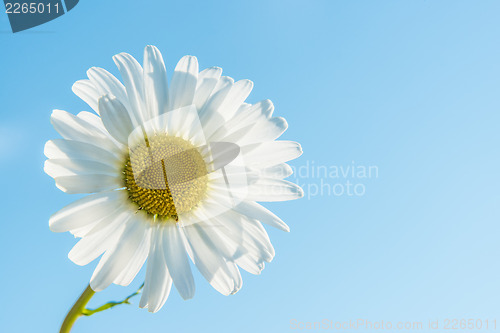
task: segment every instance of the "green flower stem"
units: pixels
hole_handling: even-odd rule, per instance
[[[87,303],[88,303],[95,293],[91,288],[89,284],[87,287],[75,303],[71,309],[68,313],[60,329],[60,333],[69,333],[73,325],[78,318],[83,315],[84,310]]]

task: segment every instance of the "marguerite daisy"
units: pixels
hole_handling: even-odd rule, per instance
[[[85,265],[102,255],[90,281],[93,291],[103,290],[112,283],[125,286],[131,283],[147,259],[146,277],[140,305],[152,312],[158,311],[166,301],[173,283],[184,300],[194,296],[195,287],[188,257],[214,288],[224,295],[234,294],[243,286],[239,268],[258,275],[275,253],[262,222],[288,232],[288,226],[256,201],[281,201],[301,198],[303,193],[300,187],[283,179],[291,174],[291,168],[285,163],[301,155],[300,144],[288,141],[275,141],[287,128],[286,120],[272,116],[273,104],[268,100],[251,105],[244,102],[254,85],[248,79],[235,82],[231,77],[221,76],[222,69],[214,67],[198,72],[197,58],[185,55],[178,63],[169,86],[162,56],[155,46],[146,46],[143,67],[129,54],[122,53],[113,57],[122,77],[123,84],[103,68],[91,68],[87,73],[89,79],[75,82],[72,90],[97,113],[81,112],[76,116],[56,109],[51,116],[52,124],[63,138],[48,141],[45,147],[45,172],[53,178],[58,188],[67,193],[92,193],[66,206],[50,217],[49,227],[54,232],[70,232],[81,239],[69,253],[69,258],[78,265]]]

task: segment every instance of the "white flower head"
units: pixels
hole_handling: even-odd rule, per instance
[[[69,253],[69,258],[78,265],[85,265],[102,255],[90,281],[93,291],[103,290],[112,283],[125,286],[131,283],[147,259],[146,277],[140,305],[152,312],[158,311],[166,301],[173,283],[184,300],[192,298],[195,290],[189,259],[216,290],[225,295],[236,293],[243,286],[239,268],[258,275],[275,254],[262,222],[288,232],[288,226],[271,212],[255,202],[292,200],[303,196],[302,188],[283,179],[293,172],[286,162],[301,155],[300,144],[289,141],[274,141],[288,128],[284,118],[272,117],[274,106],[268,99],[252,105],[245,102],[254,84],[248,80],[234,81],[231,77],[221,76],[222,70],[214,66],[199,72],[197,59],[192,56],[184,56],[176,66],[169,87],[165,66],[160,52],[155,46],[146,46],[143,67],[129,54],[123,53],[113,56],[124,83],[102,68],[92,68],[87,71],[88,80],[76,81],[72,90],[98,114],[82,111],[77,116],[56,109],[51,116],[51,123],[64,139],[49,140],[45,147],[45,172],[53,178],[58,188],[67,193],[92,193],[66,206],[50,217],[49,226],[53,232],[70,232],[81,239]]]

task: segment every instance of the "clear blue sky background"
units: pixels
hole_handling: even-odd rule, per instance
[[[259,277],[244,273],[244,288],[229,298],[216,293],[196,272],[196,298],[184,302],[175,290],[160,313],[151,314],[136,305],[124,306],[78,321],[73,332],[292,332],[290,320],[306,321],[366,319],[373,321],[423,321],[452,318],[497,319],[500,330],[500,192],[500,46],[499,1],[448,0],[284,1],[112,1],[82,0],[71,12],[47,24],[12,35],[5,12],[0,13],[0,201],[2,205],[0,236],[0,332],[56,332],[67,310],[87,284],[96,263],[81,268],[70,262],[66,255],[76,241],[70,234],[52,234],[48,227],[48,216],[76,198],[60,192],[42,171],[44,141],[58,136],[48,121],[52,109],[59,108],[75,113],[90,109],[71,92],[71,86],[90,66],[100,66],[118,74],[110,57],[125,50],[141,60],[145,44],[154,44],[163,52],[170,74],[177,60],[185,54],[197,55],[201,67],[217,66],[236,79],[248,78],[256,82],[250,102],[270,98],[276,105],[276,115],[286,117],[290,126],[284,137],[302,143],[305,154],[292,164],[297,167],[311,163],[328,166],[377,165],[378,177],[350,180],[365,185],[364,196],[307,195],[322,179],[305,177],[298,180],[305,185],[306,198],[295,202],[266,204],[291,225],[291,234],[269,230],[278,255]],[[114,286],[96,296],[90,306],[121,298],[140,286],[142,275],[128,288]],[[327,184],[346,183],[343,177],[323,179]]]

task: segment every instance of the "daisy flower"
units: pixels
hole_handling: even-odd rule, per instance
[[[248,80],[236,81],[222,74],[221,68],[212,67],[199,72],[197,58],[187,55],[178,62],[169,85],[162,55],[155,46],[146,46],[142,67],[130,54],[121,53],[113,57],[124,83],[102,68],[90,68],[87,73],[88,79],[77,81],[73,86],[74,93],[87,103],[96,113],[81,112],[77,115],[56,109],[52,114],[51,122],[62,138],[48,141],[45,146],[45,172],[53,178],[57,187],[66,193],[89,194],[63,208],[51,216],[49,226],[53,232],[70,232],[80,239],[69,253],[69,258],[78,265],[85,265],[101,256],[90,281],[91,290],[100,291],[112,284],[128,286],[147,260],[144,287],[139,306],[157,312],[166,301],[173,284],[184,299],[193,298],[195,287],[189,259],[216,290],[225,295],[235,294],[242,287],[241,268],[253,274],[260,274],[265,263],[272,260],[275,252],[262,223],[287,231],[289,227],[274,214],[256,202],[293,200],[303,196],[302,188],[283,179],[293,172],[286,162],[301,155],[300,144],[289,141],[274,141],[288,128],[285,119],[272,116],[274,107],[268,99],[252,105],[245,102],[254,84]]]

